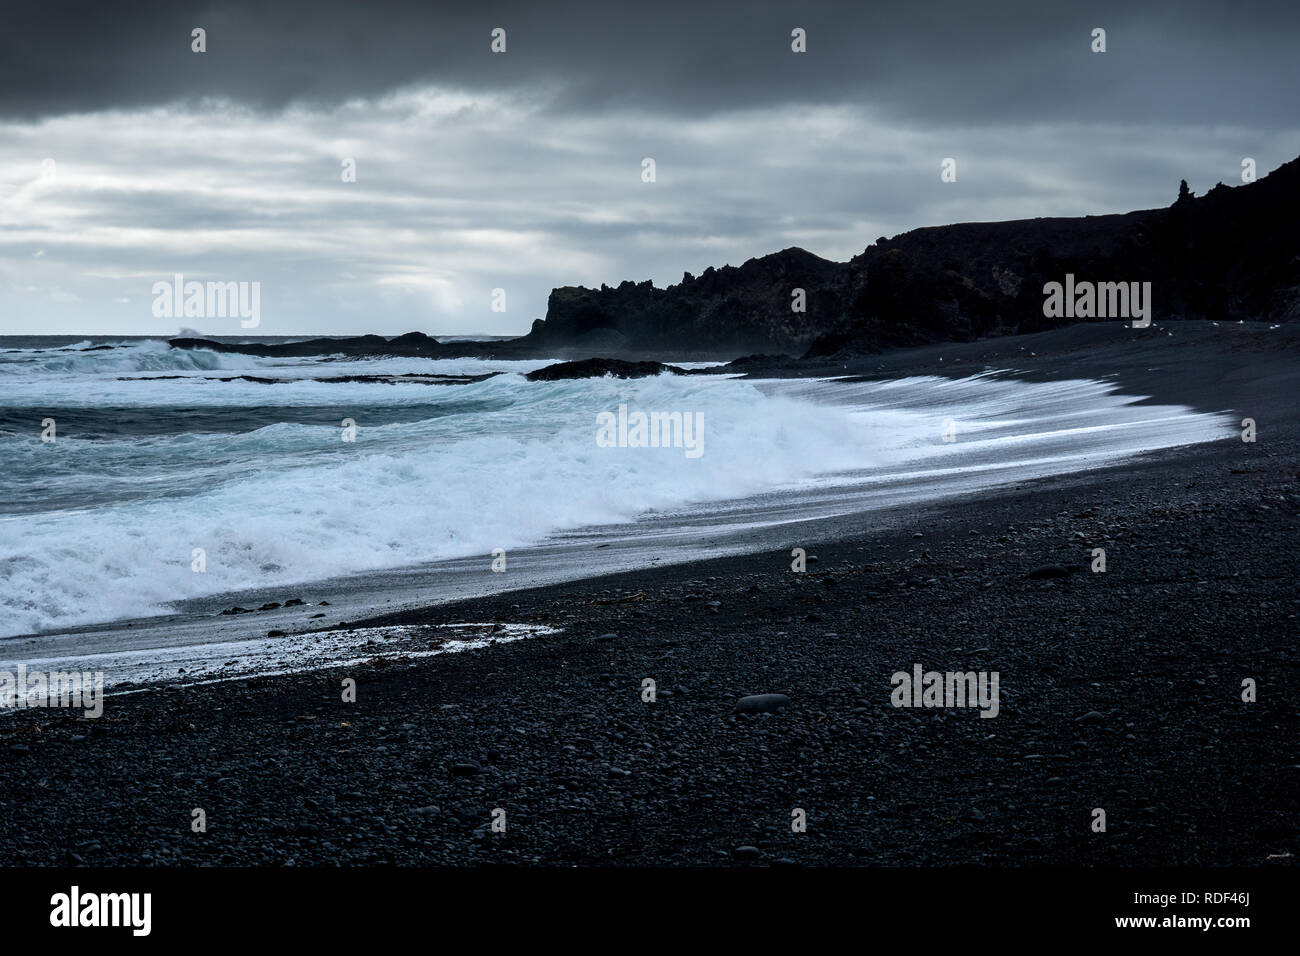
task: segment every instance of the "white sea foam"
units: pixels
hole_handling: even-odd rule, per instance
[[[80,687],[80,673],[97,674],[109,692],[121,693],[124,684],[138,689],[159,682],[182,681],[186,684],[204,684],[309,671],[330,667],[355,667],[379,660],[413,659],[475,650],[496,643],[506,643],[560,633],[560,629],[538,624],[465,622],[452,624],[333,629],[290,636],[136,649],[112,649],[91,653],[23,660],[22,665],[28,673],[61,672],[70,674],[73,687]],[[23,711],[0,708],[0,718]]]
[[[0,376],[13,377],[36,375],[99,375],[108,373],[187,372],[248,368],[254,367],[255,360],[248,356],[218,353],[210,350],[187,350],[173,349],[164,342],[156,340],[142,340],[107,349],[91,351],[90,343],[85,342],[57,349],[17,350],[0,354]]]
[[[860,485],[900,475],[963,471],[988,484],[1008,462],[1022,462],[1036,475],[1095,466],[1146,450],[1224,436],[1222,419],[1167,406],[1144,406],[1098,382],[1025,383],[990,379],[912,379],[886,383],[798,382],[756,383],[723,378],[666,376],[630,381],[608,379],[531,383],[511,373],[464,386],[295,383],[281,386],[183,381],[112,384],[154,414],[164,404],[192,407],[214,390],[226,404],[266,402],[267,388],[356,410],[357,441],[343,442],[337,427],[283,423],[235,434],[173,434],[156,438],[90,442],[69,438],[44,446],[34,437],[5,440],[16,468],[43,478],[77,488],[82,505],[0,515],[0,635],[15,635],[167,611],[168,602],[252,587],[295,583],[477,554],[539,542],[554,533],[587,525],[628,523],[643,515],[815,484]],[[705,455],[690,460],[674,449],[597,447],[595,416],[624,403],[636,408],[701,412],[705,423]],[[369,426],[383,407],[444,400],[442,413],[419,421]],[[945,418],[955,419],[958,441],[946,444],[940,435]],[[207,554],[204,574],[190,569],[195,547]],[[116,490],[148,483],[149,496],[128,497]],[[0,482],[0,494],[17,494],[13,471]],[[421,370],[446,371],[444,363],[422,362]],[[87,476],[104,475],[102,495]],[[395,369],[404,363],[350,363]],[[457,362],[457,369],[501,367]],[[13,404],[5,385],[0,405]]]

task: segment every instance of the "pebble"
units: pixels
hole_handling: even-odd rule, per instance
[[[761,694],[745,696],[738,700],[735,709],[736,713],[746,714],[775,713],[790,705],[790,698],[784,694],[774,693]]]
[[[1032,570],[1025,576],[1030,579],[1048,579],[1063,578],[1068,576],[1070,572],[1068,568],[1062,565],[1043,565]]]

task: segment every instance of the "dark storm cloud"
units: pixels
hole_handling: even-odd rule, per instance
[[[0,40],[0,114],[11,118],[162,104],[179,98],[224,97],[262,109],[276,109],[296,100],[326,104],[353,97],[371,97],[416,82],[478,91],[548,90],[557,111],[601,111],[634,108],[690,115],[784,103],[857,103],[912,122],[1231,122],[1269,126],[1293,123],[1300,86],[1295,54],[1300,33],[1300,3],[1199,2],[1162,4],[1019,2],[753,2],[720,4],[645,2],[490,3],[194,2],[73,3],[38,0],[7,4]],[[498,25],[509,31],[507,55],[489,54],[489,31]],[[790,54],[790,29],[796,25],[808,30],[808,54]],[[1106,55],[1090,54],[1089,35],[1094,26],[1108,30]],[[207,29],[207,54],[190,53],[190,29]]]
[[[829,258],[848,259],[880,236],[947,222],[1108,213],[1170,204],[1183,177],[1195,191],[1240,180],[1243,157],[1257,158],[1261,175],[1300,153],[1295,55],[1300,7],[1190,2],[1131,11],[1128,4],[847,2],[537,3],[197,3],[185,0],[76,4],[8,2],[0,31],[0,332],[176,332],[175,322],[150,313],[152,283],[174,275],[262,283],[266,334],[525,332],[556,285],[651,279],[658,284],[795,245]],[[493,27],[508,30],[508,53],[488,52]],[[807,29],[808,54],[790,52],[790,30]],[[207,53],[190,53],[191,28],[207,29]],[[1093,27],[1107,30],[1107,53],[1089,52]],[[957,180],[940,179],[943,158],[956,157]],[[643,157],[656,159],[657,180],[642,180]],[[493,311],[496,290],[509,290],[509,311]]]

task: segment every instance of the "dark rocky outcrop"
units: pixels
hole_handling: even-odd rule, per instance
[[[1036,332],[1082,320],[1043,316],[1044,284],[1072,274],[1081,281],[1152,282],[1153,319],[1263,320],[1281,322],[1300,317],[1300,225],[1294,213],[1300,206],[1300,160],[1295,160],[1255,183],[1232,188],[1220,184],[1203,197],[1193,198],[1183,182],[1178,200],[1168,208],[1117,215],[964,224],[919,229],[875,244],[848,264],[855,274],[853,300],[844,323],[816,339],[808,351],[813,356],[949,340],[964,341],[989,335]]]
[[[550,381],[611,376],[622,379],[648,377],[664,373],[687,374],[686,370],[675,366],[654,362],[633,362],[604,358],[594,358],[583,360],[559,363],[528,373],[525,377],[530,381]]]
[[[890,347],[1039,331],[1081,320],[1043,316],[1043,285],[1072,273],[1081,281],[1151,282],[1155,320],[1186,319],[1287,321],[1300,316],[1300,164],[1296,159],[1255,183],[1230,188],[1221,184],[1197,199],[1182,184],[1177,201],[1167,208],[1112,215],[962,224],[923,228],[878,241],[848,263],[834,263],[797,248],[704,273],[662,290],[646,282],[593,289],[563,287],[552,292],[546,317],[522,340],[543,346],[577,342],[594,333],[615,334],[631,350],[668,352],[685,349],[738,353],[761,351],[824,357],[843,352],[871,352]],[[807,293],[807,312],[791,311],[791,291],[799,287]]]
[[[659,290],[648,281],[594,289],[568,286],[555,289],[549,299],[546,321],[537,321],[524,341],[541,348],[576,344],[599,338],[605,353],[613,340],[634,351],[668,353],[686,350],[733,356],[751,351],[802,352],[818,333],[836,325],[847,314],[853,282],[848,266],[826,260],[795,247],[777,253],[747,261],[739,267],[708,268],[698,278],[686,273],[681,283]],[[804,289],[806,312],[792,311],[792,293],[795,288]]]
[[[537,356],[537,351],[521,344],[521,339],[486,341],[462,341],[443,343],[421,332],[411,332],[389,339],[378,335],[332,338],[319,338],[283,343],[233,343],[195,337],[180,337],[167,340],[174,349],[204,349],[217,352],[246,354],[267,357],[295,357],[329,355],[352,357],[379,356],[422,357],[437,359],[472,357],[491,358],[523,358]]]

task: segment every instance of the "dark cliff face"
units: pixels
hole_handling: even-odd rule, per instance
[[[1044,316],[1044,285],[1072,274],[1078,282],[1151,282],[1152,320],[1201,319],[1286,321],[1300,317],[1300,164],[1296,159],[1256,183],[1230,188],[1221,184],[1199,199],[1184,193],[1170,208],[1107,216],[967,224],[920,229],[875,244],[849,263],[855,274],[854,297],[844,324],[814,344],[813,351],[824,354],[846,346],[866,350],[891,345],[969,339],[991,334],[1037,332],[1081,319]]]
[[[1300,318],[1300,159],[1251,184],[1231,188],[1221,185],[1199,198],[1184,194],[1168,208],[1117,215],[963,224],[919,229],[876,243],[848,263],[833,263],[796,248],[705,273],[664,289],[627,281],[615,288],[561,287],[551,293],[547,315],[520,344],[587,349],[594,352],[703,350],[722,353],[773,352],[820,355],[1042,330],[1081,319],[1044,316],[1044,283],[1064,281],[1068,272],[1081,282],[1151,282],[1152,319],[1285,320]],[[806,312],[792,311],[792,291],[805,289]]]
[[[697,278],[687,274],[679,284],[660,290],[647,281],[597,289],[561,287],[551,293],[545,322],[537,322],[526,340],[539,346],[585,347],[637,351],[694,350],[740,354],[748,352],[802,352],[817,335],[844,320],[850,300],[852,274],[845,264],[831,262],[795,247],[750,261],[738,267],[709,268]],[[804,312],[794,312],[794,289],[804,289]]]

